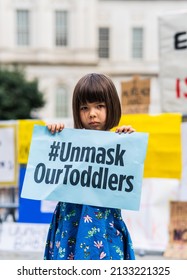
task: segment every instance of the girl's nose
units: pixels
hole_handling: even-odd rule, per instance
[[[92,110],[91,108],[89,114],[90,118],[94,117],[96,115],[95,112],[94,107]]]

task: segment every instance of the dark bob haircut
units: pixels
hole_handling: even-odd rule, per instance
[[[87,103],[98,102],[105,102],[106,106],[107,113],[106,124],[105,130],[109,130],[114,127],[117,126],[121,117],[121,107],[119,97],[115,86],[111,79],[107,76],[103,74],[92,73],[84,76],[79,80],[74,89],[72,103],[74,126],[76,128],[83,128],[80,118],[80,106]]]

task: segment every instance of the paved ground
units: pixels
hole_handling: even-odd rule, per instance
[[[0,249],[0,260],[42,260],[43,258],[43,257],[42,253],[41,253],[35,252],[37,253],[31,252],[21,252],[5,251],[1,251]]]
[[[42,260],[43,258],[43,253],[41,252],[21,252],[5,251],[1,251],[0,249],[0,260]],[[141,252],[142,255],[136,254],[136,259],[139,260],[163,260],[166,258],[164,258],[162,253],[154,252]]]

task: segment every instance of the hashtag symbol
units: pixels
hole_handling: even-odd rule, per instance
[[[50,162],[53,158],[53,161],[55,161],[59,154],[58,153],[58,152],[60,148],[60,142],[57,142],[57,144],[55,140],[52,145],[50,147],[51,149],[49,155],[49,160]]]

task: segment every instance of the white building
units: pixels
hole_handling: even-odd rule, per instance
[[[29,79],[38,78],[40,90],[45,93],[46,106],[36,114],[41,118],[71,118],[71,99],[74,86],[81,76],[90,72],[101,72],[110,76],[114,82],[120,95],[122,81],[130,79],[135,74],[151,78],[151,100],[150,113],[161,113],[159,83],[159,40],[158,17],[166,12],[187,9],[187,1],[177,0],[170,1],[122,0],[0,0],[0,65],[23,65]]]

